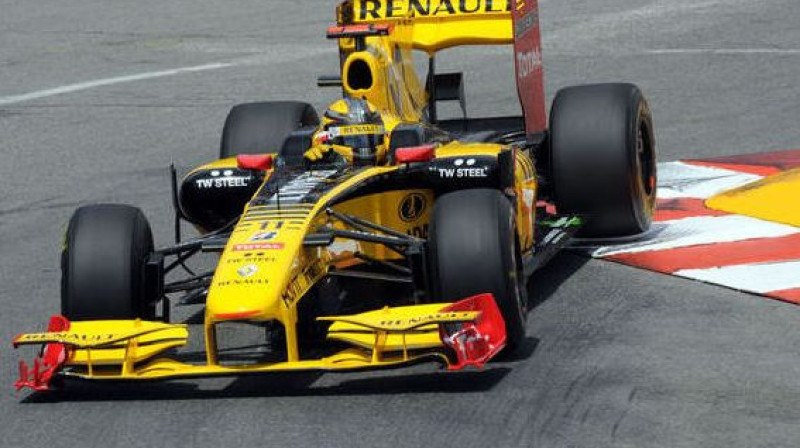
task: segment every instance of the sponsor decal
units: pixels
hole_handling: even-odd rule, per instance
[[[258,278],[254,279],[251,278],[247,279],[237,279],[231,280],[221,281],[216,284],[217,287],[240,286],[245,286],[264,285],[268,284],[268,279],[264,279]]]
[[[517,53],[516,57],[518,65],[518,77],[522,79],[526,78],[533,73],[542,69],[542,56],[540,50],[532,50],[530,51]]]
[[[233,188],[248,187],[249,183],[249,177],[243,176],[234,176],[234,172],[231,170],[213,170],[208,174],[212,177],[208,178],[195,179],[196,186],[200,189],[221,188]]]
[[[244,266],[237,270],[237,272],[241,277],[246,278],[252,277],[254,275],[258,272],[258,267],[255,265],[250,264],[252,265],[248,265]]]
[[[280,250],[284,249],[284,243],[254,243],[250,244],[237,244],[233,246],[233,251],[238,252],[249,252],[263,250]]]
[[[77,334],[71,333],[59,332],[57,333],[50,333],[30,334],[24,335],[16,341],[18,343],[23,342],[27,343],[40,341],[45,342],[56,340],[69,344],[70,343],[82,344],[91,343],[101,343],[105,341],[109,341],[114,339],[119,336],[112,334]]]
[[[401,202],[398,211],[399,217],[405,222],[411,222],[419,220],[426,210],[427,208],[427,200],[425,196],[419,193],[410,193]]]
[[[271,257],[263,256],[263,254],[256,254],[254,255],[249,253],[244,255],[244,257],[236,257],[227,259],[225,263],[232,264],[240,264],[246,262],[254,263],[259,264],[274,263],[276,261],[276,257]]]
[[[332,138],[340,136],[367,135],[379,135],[384,133],[384,127],[377,125],[352,125],[350,126],[341,126],[329,128],[328,135]]]
[[[283,299],[287,307],[291,306],[295,302],[301,298],[326,272],[325,265],[327,264],[320,260],[310,264],[290,283],[283,297]]]
[[[473,320],[473,312],[449,312],[445,313],[438,313],[415,317],[411,317],[403,319],[381,320],[379,326],[387,328],[404,328],[415,325],[420,324],[432,323],[440,321],[459,321],[457,320],[469,321]]]
[[[515,22],[515,39],[518,40],[522,39],[528,32],[535,28],[538,24],[539,18],[539,14],[538,9],[533,9]],[[517,9],[524,7],[524,3],[520,8],[518,5]]]
[[[441,178],[446,179],[480,178],[485,178],[489,177],[489,168],[485,166],[481,167],[476,166],[476,159],[458,159],[453,162],[453,168],[437,168],[438,173]]]
[[[254,234],[249,240],[255,242],[264,241],[269,241],[273,240],[280,234],[276,231],[271,231],[269,232],[263,232]]]
[[[453,15],[499,13],[505,13],[510,12],[510,0],[360,0],[355,5],[358,21],[393,18],[418,17],[439,17]]]

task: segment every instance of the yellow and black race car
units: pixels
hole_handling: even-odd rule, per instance
[[[319,85],[340,88],[343,96],[320,114],[302,102],[259,102],[234,106],[225,124],[219,159],[189,172],[179,187],[173,170],[177,241],[181,219],[193,223],[201,236],[155,251],[149,225],[140,210],[123,204],[80,207],[69,223],[62,259],[62,315],[52,318],[47,332],[17,336],[14,345],[43,345],[42,353],[31,367],[21,361],[18,386],[47,391],[60,378],[92,380],[147,380],[308,370],[337,371],[391,367],[436,360],[451,369],[483,365],[502,350],[513,351],[525,339],[527,278],[578,232],[585,237],[615,237],[645,232],[652,221],[656,185],[655,144],[649,107],[639,88],[628,84],[587,85],[563,89],[555,98],[547,128],[544,96],[538,8],[536,0],[454,2],[447,0],[347,0],[337,8],[337,24],[326,31],[329,38],[339,41],[340,75],[320,78]],[[516,80],[523,114],[518,117],[466,119],[463,74],[435,72],[436,52],[459,45],[513,45]],[[204,359],[183,356],[179,350],[189,339],[188,326],[170,323],[170,303],[204,304]],[[214,271],[166,282],[192,256],[204,251],[219,254]],[[439,120],[437,103],[458,100],[465,112],[463,119]],[[257,335],[257,348],[236,349],[233,328]],[[415,51],[428,56],[427,76],[419,76],[412,57]]]

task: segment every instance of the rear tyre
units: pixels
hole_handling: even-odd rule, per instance
[[[93,205],[79,208],[69,222],[62,258],[62,282],[61,305],[62,314],[71,320],[155,319],[156,297],[148,296],[145,280],[145,260],[153,250],[153,240],[150,227],[144,215],[138,208],[122,205]]]
[[[656,153],[652,118],[648,104],[639,88],[630,84],[601,84],[565,88],[558,92],[551,109],[550,154],[551,165],[550,174],[556,205],[559,212],[586,216],[588,220],[581,234],[588,237],[613,237],[639,234],[650,228],[654,212],[656,193]]]
[[[284,141],[292,132],[306,126],[317,126],[320,121],[315,109],[306,102],[262,102],[241,104],[232,108],[226,120],[223,130],[220,151],[220,158],[224,159],[241,154],[276,154],[280,151]]]
[[[525,284],[516,243],[515,214],[510,202],[500,191],[484,189],[458,191],[447,194],[438,199],[435,205],[430,233],[430,246],[435,282],[438,288],[436,301],[453,302],[483,293],[493,294],[506,323],[507,343],[508,351],[514,351],[524,340],[527,314],[525,299]]]

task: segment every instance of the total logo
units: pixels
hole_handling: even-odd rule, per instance
[[[239,244],[234,245],[232,249],[235,252],[248,252],[268,250],[281,250],[285,247],[284,243],[276,242],[278,243],[261,243]]]
[[[518,69],[518,77],[522,79],[526,78],[533,73],[542,69],[542,56],[540,51],[536,50],[531,51],[518,53],[516,56]]]
[[[254,265],[250,264],[252,265],[248,265],[244,266],[237,270],[237,274],[238,273],[240,277],[247,278],[251,277],[257,273],[258,271],[258,267]]]
[[[217,188],[232,188],[247,187],[248,185],[249,178],[244,176],[234,176],[234,170],[214,170],[209,173],[210,178],[206,178],[198,179],[195,181],[198,188],[202,189]]]

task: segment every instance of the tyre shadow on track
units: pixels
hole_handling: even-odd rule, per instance
[[[551,260],[545,267],[533,274],[528,283],[528,291],[529,311],[530,313],[550,299],[564,282],[583,266],[591,260],[591,259],[576,252],[562,252]]]
[[[525,361],[535,353],[540,340],[529,336],[514,356],[503,358],[484,371],[414,373],[388,376],[380,373],[371,373],[365,378],[346,379],[330,386],[314,386],[324,373],[310,372],[239,377],[226,386],[215,389],[203,389],[201,379],[194,382],[174,380],[168,382],[99,384],[76,381],[67,382],[65,390],[46,394],[32,394],[21,401],[26,404],[66,402],[189,400],[301,396],[340,396],[445,393],[479,393],[494,389],[513,369],[503,363]],[[572,253],[562,253],[532,277],[528,285],[529,302],[531,313],[551,298],[563,282],[590,260]]]
[[[528,294],[528,314],[532,313],[551,298],[556,292],[563,282],[589,261],[589,259],[576,254],[564,252],[555,257],[544,267],[533,275],[527,284]],[[528,360],[535,352],[540,340],[529,336],[513,354],[505,356],[501,354],[497,361],[502,362],[516,362]]]

